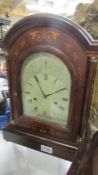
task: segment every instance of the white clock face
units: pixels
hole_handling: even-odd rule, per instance
[[[66,65],[56,56],[52,54],[45,52],[38,52],[40,53],[35,53],[26,58],[23,65],[21,73],[21,88],[22,96],[23,114],[30,117],[45,120],[45,121],[58,123],[63,125],[66,127],[67,123],[69,107],[70,94],[71,86],[71,78],[70,73]]]

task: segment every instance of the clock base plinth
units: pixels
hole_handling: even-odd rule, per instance
[[[74,145],[74,146],[69,143],[70,142],[63,143],[55,140],[49,139],[46,138],[41,136],[35,135],[23,130],[15,125],[11,124],[10,124],[4,129],[3,134],[3,136],[6,141],[10,141],[16,143],[30,148],[33,149],[50,154],[51,155],[65,159],[71,161],[73,161],[73,159],[75,155],[79,149],[79,144]],[[50,152],[41,150],[42,145],[49,148],[50,150],[51,148],[51,154]]]

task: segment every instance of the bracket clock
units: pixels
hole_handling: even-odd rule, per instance
[[[98,50],[98,43],[93,40],[86,31],[76,24],[69,20],[55,15],[43,14],[39,14],[37,15],[29,16],[18,22],[8,33],[3,42],[3,48],[4,48],[8,66],[8,76],[11,102],[12,120],[5,129],[3,133],[6,140],[15,142],[25,146],[57,156],[65,159],[72,160],[76,153],[79,149],[89,137],[89,126],[88,122],[90,105],[94,80],[95,76]]]

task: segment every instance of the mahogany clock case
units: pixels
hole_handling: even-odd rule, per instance
[[[6,140],[10,140],[16,142],[34,149],[41,150],[41,145],[45,145],[52,148],[52,154],[54,155],[72,160],[72,156],[78,148],[80,144],[79,140],[86,140],[89,134],[88,124],[89,112],[94,81],[96,70],[96,66],[97,62],[96,60],[98,52],[98,42],[93,40],[89,34],[83,29],[78,25],[71,21],[65,18],[54,15],[46,14],[39,14],[37,15],[29,16],[18,22],[8,33],[5,38],[3,42],[3,48],[4,48],[8,66],[8,78],[9,82],[11,103],[12,115],[12,120],[4,131],[4,136]],[[50,120],[45,120],[40,118],[36,115],[32,117],[28,115],[24,114],[23,105],[22,93],[21,74],[22,69],[25,62],[27,60],[35,54],[42,56],[42,53],[53,55],[59,59],[67,68],[71,78],[70,94],[68,100],[69,100],[68,107],[67,124],[65,125],[58,122],[53,122]],[[36,75],[34,80],[38,83],[38,78]],[[56,95],[60,94],[56,89]]]

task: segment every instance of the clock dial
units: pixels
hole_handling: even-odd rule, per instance
[[[23,113],[26,116],[33,117],[44,120],[49,122],[53,122],[61,124],[65,126],[66,126],[68,117],[69,104],[70,96],[71,82],[71,78],[70,73],[66,65],[56,56],[52,54],[45,52],[39,52],[41,53],[36,53],[29,56],[24,62],[21,73],[21,87],[22,95]]]

